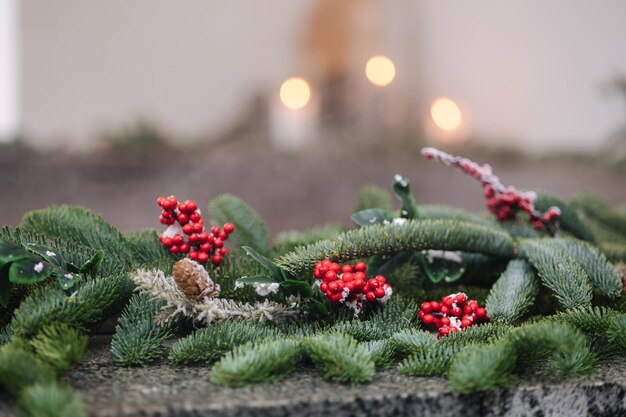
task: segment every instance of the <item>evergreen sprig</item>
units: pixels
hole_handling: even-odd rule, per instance
[[[95,279],[85,280],[73,294],[68,296],[59,288],[55,286],[49,286],[38,289],[23,301],[19,308],[15,310],[11,326],[15,335],[26,338],[34,337],[46,324],[59,323],[64,323],[79,329],[89,329],[98,324],[115,312],[124,305],[130,294],[130,283],[125,274]]]
[[[386,338],[391,335],[389,329],[379,325],[371,320],[362,321],[362,320],[355,319],[348,321],[339,321],[330,329],[338,333],[339,333],[348,335],[359,341],[369,341]]]
[[[424,205],[418,205],[418,219],[437,219],[454,220],[471,223],[479,224],[488,227],[496,227],[497,223],[489,217],[485,217],[471,213],[465,210],[446,205],[426,204]]]
[[[588,276],[577,261],[559,246],[548,239],[525,239],[520,242],[523,255],[536,270],[544,285],[550,289],[561,306],[565,309],[580,307],[587,307],[591,305],[592,294]]]
[[[336,333],[327,333],[302,340],[304,350],[308,356],[322,373],[325,378],[330,380],[354,384],[358,384],[372,380],[375,374],[375,364],[367,349],[350,336]]]
[[[159,232],[155,229],[150,228],[150,229],[135,231],[124,234],[124,238],[132,255],[133,266],[137,266],[145,264],[152,264],[164,258],[168,258],[170,255],[169,251],[162,245],[159,239]]]
[[[269,234],[267,226],[265,222],[257,212],[245,202],[236,196],[228,194],[224,194],[213,199],[208,207],[214,221],[221,224],[232,223],[235,227],[235,231],[232,235],[232,239],[239,247],[248,246],[262,254],[266,254],[269,249]]]
[[[64,323],[53,323],[44,327],[29,343],[37,356],[39,358],[57,372],[61,373],[70,370],[72,366],[84,358],[87,346],[87,337],[81,334],[71,327]]]
[[[626,244],[622,243],[606,242],[600,242],[599,247],[602,252],[610,261],[615,262],[626,262]]]
[[[471,326],[459,332],[451,333],[437,341],[437,344],[449,346],[465,346],[474,343],[487,343],[494,342],[507,336],[512,331],[513,327],[506,324],[490,323],[483,323],[483,324]]]
[[[293,250],[297,247],[314,243],[320,240],[331,239],[346,230],[345,226],[341,224],[329,224],[317,227],[316,227],[303,231],[289,230],[278,233],[275,238],[275,246],[272,251],[275,253],[285,253]]]
[[[575,259],[576,259],[587,274],[593,287],[600,293],[610,298],[617,298],[623,293],[623,285],[619,276],[613,266],[597,248],[584,241],[572,239],[557,238],[552,241],[560,246]]]
[[[446,374],[449,368],[451,362],[454,356],[463,347],[459,345],[446,345],[438,343],[428,349],[419,351],[403,360],[398,367],[398,372],[402,375],[419,377],[420,376],[442,376]]]
[[[562,312],[548,318],[548,319],[567,324],[577,329],[586,335],[592,346],[597,353],[602,356],[609,356],[618,353],[620,348],[619,344],[611,333],[611,326],[614,320],[619,320],[619,317],[624,315],[614,310],[604,307],[596,307],[589,308],[577,308]]]
[[[241,386],[279,380],[293,372],[302,358],[302,354],[298,340],[286,338],[239,345],[220,359],[211,370],[210,381],[215,384],[227,386]]]
[[[131,257],[129,248],[121,233],[113,226],[106,222],[103,217],[86,208],[77,206],[61,205],[28,212],[24,215],[20,223],[21,228],[31,230],[47,237],[71,242],[97,250],[101,249],[105,251],[105,258],[104,263],[113,263],[120,269],[125,270],[131,266]]]
[[[570,233],[576,237],[583,240],[594,242],[594,235],[585,224],[580,217],[575,209],[559,199],[544,192],[538,194],[538,196],[535,202],[535,208],[540,211],[545,212],[551,207],[555,206],[560,209],[560,215],[558,219],[560,228]]]
[[[367,352],[375,365],[376,369],[383,369],[388,367],[394,358],[395,350],[393,344],[387,339],[382,339],[380,340],[373,340],[361,343],[361,344]]]
[[[21,393],[19,397],[17,410],[20,417],[87,417],[80,397],[68,386],[54,382],[45,384],[39,383],[28,386]]]
[[[512,238],[503,231],[477,224],[452,220],[409,220],[403,226],[389,225],[374,225],[343,233],[333,240],[325,240],[299,248],[279,258],[276,263],[293,275],[301,274],[313,268],[316,262],[323,259],[329,259],[334,262],[343,262],[355,259],[381,255],[390,255],[405,251],[419,251],[428,249],[455,250],[470,252],[476,252],[508,258],[514,257],[514,246]]]
[[[392,335],[391,341],[397,353],[407,356],[423,351],[428,350],[435,344],[436,338],[429,332],[421,330],[411,329],[406,329]]]
[[[155,360],[162,358],[164,349],[163,342],[172,336],[172,324],[158,325],[154,318],[164,304],[164,301],[154,300],[146,293],[140,293],[132,296],[119,319],[111,343],[111,350],[114,361],[119,365],[128,366],[145,366]]]
[[[611,343],[620,348],[622,352],[626,352],[626,314],[622,313],[610,319],[609,324],[607,331],[608,339]]]
[[[169,360],[176,364],[186,364],[202,362],[207,363],[216,361],[237,346],[254,341],[259,342],[267,338],[271,338],[276,339],[281,333],[278,329],[252,322],[225,322],[197,330],[187,337],[178,340],[173,344],[169,356]]]
[[[511,324],[521,318],[533,305],[539,289],[539,284],[530,265],[525,260],[511,260],[506,269],[491,289],[485,305],[490,317],[494,322]]]
[[[39,382],[44,383],[49,383],[54,381],[55,375],[54,370],[40,360],[30,351],[24,348],[21,344],[14,343],[10,343],[0,347],[0,386],[14,394],[18,393],[28,386]]]
[[[468,393],[479,391],[486,391],[498,386],[506,385],[512,382],[512,371],[515,365],[515,351],[511,343],[504,340],[500,340],[495,343],[489,344],[470,344],[461,349],[452,359],[448,372],[449,383],[451,388],[457,392]]]

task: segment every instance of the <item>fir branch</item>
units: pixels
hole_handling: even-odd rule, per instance
[[[379,255],[390,255],[405,251],[419,251],[428,249],[453,250],[476,252],[508,258],[514,257],[513,239],[507,234],[497,229],[475,224],[450,220],[409,220],[403,226],[391,225],[374,225],[343,233],[333,240],[325,240],[299,248],[279,258],[276,263],[294,276],[312,269],[318,260],[329,259],[334,262],[342,262]]]
[[[81,334],[77,331],[64,323],[53,323],[44,327],[29,343],[39,358],[57,372],[63,373],[69,370],[75,364],[84,358],[87,346],[87,337]]]
[[[283,333],[287,337],[296,339],[300,339],[329,331],[331,327],[328,321],[305,321],[303,322],[288,322],[272,323],[272,328]]]
[[[377,209],[390,210],[392,209],[391,199],[391,195],[386,189],[373,185],[366,185],[360,189],[355,207],[352,212],[355,213],[363,210],[377,208]]]
[[[331,333],[312,337],[303,340],[302,344],[305,351],[326,379],[341,382],[356,384],[371,381],[375,374],[375,365],[366,348],[361,345],[353,338],[349,336],[336,333]]]
[[[523,260],[511,260],[508,265],[507,268],[492,287],[486,301],[486,308],[490,318],[494,321],[500,323],[513,323],[522,317],[532,306],[539,290],[539,284],[530,265]]]
[[[158,325],[154,318],[164,304],[162,301],[152,300],[146,293],[133,295],[119,319],[111,343],[111,352],[114,360],[117,364],[125,366],[145,366],[152,361],[162,358],[164,349],[163,341],[171,337],[172,323]]]
[[[293,230],[279,232],[275,239],[275,246],[273,252],[281,254],[292,250],[299,246],[311,244],[324,239],[331,239],[346,230],[345,226],[341,224],[329,224],[322,226],[313,228],[302,232]]]
[[[13,336],[13,332],[12,328],[10,324],[9,324],[0,330],[0,346],[2,346],[9,342],[10,342]]]
[[[387,339],[380,340],[373,340],[361,343],[361,344],[367,352],[375,365],[376,369],[383,369],[387,368],[390,364],[394,357],[394,347],[392,343]]]
[[[386,338],[390,336],[390,333],[388,329],[371,321],[363,321],[356,319],[353,320],[337,322],[331,329],[332,331],[350,336],[359,341],[369,341]]]
[[[599,247],[601,251],[610,261],[615,262],[626,262],[626,244],[621,243],[605,242],[599,242]]]
[[[560,215],[558,219],[559,225],[563,230],[568,232],[580,239],[592,242],[594,241],[594,237],[592,233],[589,229],[583,222],[575,209],[574,209],[564,202],[553,196],[543,192],[538,194],[538,196],[535,202],[535,207],[541,211],[545,211],[554,206],[558,207],[560,210]]]
[[[506,385],[512,381],[512,371],[515,365],[516,354],[512,345],[506,341],[500,340],[492,344],[471,344],[466,346],[455,355],[450,364],[448,375],[450,386],[454,391],[467,394],[478,391],[487,391],[495,387]]]
[[[485,324],[476,325],[469,327],[459,332],[451,333],[444,337],[438,339],[437,344],[448,346],[465,346],[474,343],[490,343],[502,339],[510,333],[513,327],[505,324],[489,323],[483,323]]]
[[[236,347],[243,344],[254,341],[259,342],[268,338],[272,338],[276,339],[281,332],[277,329],[252,322],[225,322],[197,330],[189,336],[177,340],[172,347],[169,355],[169,359],[172,363],[179,364],[186,364],[202,362],[207,363],[214,362]]]
[[[127,277],[122,275],[89,280],[85,280],[71,296],[67,296],[62,290],[55,286],[50,286],[39,289],[23,301],[19,308],[15,310],[12,322],[12,327],[15,335],[26,338],[32,337],[48,324],[55,323],[64,323],[79,329],[89,329],[97,325],[124,305],[129,296],[129,282]]]
[[[595,351],[602,356],[609,356],[617,353],[619,349],[619,345],[612,336],[610,330],[613,320],[618,319],[620,315],[617,311],[604,307],[594,307],[592,308],[577,308],[562,312],[548,318],[548,319],[567,324],[577,329],[586,335]]]
[[[623,351],[621,352],[626,352],[626,314],[623,313],[610,319],[607,331],[608,339],[612,344],[619,347]]]
[[[39,360],[34,354],[15,343],[10,343],[0,347],[0,387],[4,387],[9,392],[16,394],[28,386],[35,383],[49,383],[54,381],[55,375],[53,370],[48,366]]]
[[[121,269],[128,269],[131,264],[131,258],[129,248],[120,232],[113,226],[106,222],[103,217],[86,208],[75,206],[62,205],[28,212],[23,217],[20,223],[20,227],[42,234],[49,238],[55,238],[86,246],[94,250],[105,250],[105,258],[104,263],[111,262]]]
[[[18,402],[18,415],[22,417],[87,417],[81,400],[78,394],[74,393],[71,387],[55,383],[49,383],[47,384],[35,384],[27,387],[21,392]]]
[[[596,213],[594,217],[596,220],[609,229],[614,231],[622,236],[626,236],[626,216],[622,214],[610,209],[601,210]]]
[[[598,292],[610,298],[617,298],[623,293],[623,285],[619,276],[613,266],[599,250],[586,242],[580,240],[559,238],[552,240],[560,246],[576,260],[587,274],[592,285]]]
[[[421,330],[411,329],[407,329],[391,335],[391,343],[393,344],[395,351],[404,355],[407,356],[423,351],[428,350],[435,344],[436,338],[429,332]]]
[[[419,351],[403,360],[398,367],[398,374],[409,376],[442,376],[446,374],[449,368],[451,362],[454,357],[462,347],[461,345],[445,345],[437,343],[428,349]]]
[[[592,294],[588,276],[577,261],[560,247],[547,239],[526,239],[521,241],[522,254],[536,270],[544,285],[551,289],[560,305],[565,309],[580,307],[587,307],[591,305]]]
[[[267,226],[265,222],[257,212],[241,199],[228,193],[215,198],[209,205],[209,210],[215,222],[223,224],[228,222],[235,225],[235,231],[232,235],[232,240],[239,246],[250,246],[259,253],[266,254],[269,249],[269,234]]]
[[[234,387],[280,380],[294,371],[303,356],[298,341],[293,339],[266,340],[259,343],[249,343],[238,346],[224,356],[216,363],[211,372],[210,381],[215,384]]]
[[[155,229],[151,228],[137,231],[134,231],[124,234],[124,238],[130,250],[132,257],[133,265],[136,266],[148,264],[153,264],[164,258],[169,258],[171,253],[162,245],[159,239],[159,232]]]

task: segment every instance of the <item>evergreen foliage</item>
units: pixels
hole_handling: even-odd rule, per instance
[[[132,296],[119,319],[111,343],[111,350],[113,358],[118,365],[129,366],[145,366],[151,362],[161,358],[163,354],[163,341],[172,336],[171,330],[172,324],[160,325],[155,322],[155,316],[164,304],[162,301],[152,300],[148,294],[140,293]]]
[[[324,239],[330,239],[342,232],[347,228],[341,224],[328,224],[323,226],[313,228],[302,232],[293,230],[284,231],[277,234],[275,240],[275,244],[274,253],[283,253],[294,250],[298,246],[308,245]]]
[[[594,236],[590,229],[585,225],[575,209],[566,204],[566,203],[555,197],[546,193],[539,193],[535,203],[535,208],[540,211],[544,212],[548,210],[550,207],[555,206],[559,208],[561,212],[558,220],[561,229],[570,233],[579,239],[594,242]]]
[[[21,392],[18,402],[18,415],[21,417],[85,417],[87,416],[80,398],[70,387],[55,383],[42,384],[38,383],[27,387]]]
[[[494,342],[504,337],[510,333],[513,327],[505,324],[488,323],[472,326],[463,330],[463,331],[450,334],[438,340],[437,344],[448,346],[465,346],[474,343],[487,343]]]
[[[202,362],[207,363],[216,361],[237,346],[250,342],[259,342],[267,338],[278,338],[281,333],[278,329],[252,322],[225,322],[197,330],[187,337],[178,340],[173,344],[169,356],[170,361],[177,364],[186,364]]]
[[[75,206],[61,205],[39,210],[30,211],[24,215],[20,223],[21,228],[31,230],[47,237],[67,241],[96,250],[101,249],[105,251],[105,258],[104,263],[111,263],[116,267],[122,270],[129,268],[131,264],[131,257],[129,248],[121,233],[114,227],[105,221],[103,217],[86,208]]]
[[[435,219],[454,220],[471,223],[479,224],[488,227],[493,227],[498,224],[490,218],[477,215],[469,212],[465,210],[450,206],[444,205],[424,204],[426,205],[418,205],[418,219]]]
[[[39,358],[57,372],[65,372],[71,369],[73,365],[83,359],[85,355],[87,346],[87,337],[81,334],[77,331],[64,323],[53,323],[46,326],[32,339],[29,342],[38,358]]]
[[[376,208],[390,211],[392,208],[390,193],[385,189],[374,185],[365,185],[359,192],[354,210],[352,211],[355,213],[364,210]]]
[[[367,349],[350,336],[336,333],[328,333],[304,339],[302,343],[305,352],[315,365],[322,373],[325,378],[334,381],[356,384],[371,381],[375,374],[375,364]]]
[[[210,381],[215,384],[227,386],[241,386],[279,380],[293,372],[303,356],[298,340],[285,338],[245,344],[237,346],[218,361],[212,369],[210,377]]]
[[[0,347],[0,386],[12,393],[15,394],[30,385],[37,383],[49,383],[54,380],[55,374],[53,370],[41,361],[32,353],[19,344],[15,343],[10,343]]]
[[[605,242],[600,242],[599,247],[602,252],[610,261],[615,262],[626,262],[626,244],[619,243]]]
[[[614,310],[604,307],[593,307],[591,308],[577,308],[569,310],[565,312],[561,312],[549,318],[552,320],[570,325],[585,334],[595,352],[602,356],[612,355],[618,353],[620,348],[619,344],[613,337],[610,330],[614,320],[619,320],[619,317],[624,315]]]
[[[448,372],[450,387],[457,392],[466,393],[489,390],[497,386],[501,386],[512,382],[512,371],[515,365],[514,357],[515,351],[511,343],[501,340],[491,344],[470,344],[461,349],[452,359]]]
[[[429,349],[419,351],[403,360],[398,367],[398,373],[408,376],[442,376],[446,374],[453,358],[463,346],[457,345],[445,345],[440,343],[436,343]]]
[[[521,241],[521,247],[523,255],[536,270],[543,284],[550,289],[561,306],[565,309],[580,307],[590,307],[592,295],[588,277],[577,261],[560,247],[547,239],[526,239]]]
[[[513,239],[506,232],[471,223],[449,220],[409,220],[403,226],[387,225],[374,225],[342,233],[333,240],[325,240],[299,248],[279,258],[276,263],[293,275],[297,275],[313,268],[316,262],[323,259],[329,259],[334,262],[341,262],[378,255],[390,255],[405,251],[418,251],[430,249],[476,252],[508,258],[514,255]]]
[[[387,339],[382,339],[380,340],[373,340],[365,342],[361,344],[367,352],[375,365],[376,369],[383,369],[388,367],[394,358],[394,347],[392,343]]]
[[[387,328],[380,326],[372,321],[369,320],[363,321],[356,319],[354,320],[338,322],[330,329],[338,333],[348,335],[359,341],[369,341],[386,338],[390,336],[390,332]]]
[[[27,338],[33,337],[44,327],[48,324],[57,323],[64,323],[79,329],[90,329],[108,317],[124,305],[130,294],[130,283],[125,274],[95,279],[85,280],[73,294],[68,296],[59,287],[49,286],[38,289],[31,295],[23,301],[19,308],[15,310],[12,322],[12,328],[16,336]]]
[[[599,250],[586,242],[573,239],[560,239],[554,239],[553,241],[560,246],[576,260],[587,274],[592,285],[598,292],[610,298],[617,298],[623,293],[623,285],[618,275],[613,266]]]
[[[396,352],[407,356],[426,350],[428,350],[435,344],[436,340],[434,336],[429,332],[421,330],[411,329],[406,329],[392,335],[391,341]]]
[[[607,328],[608,339],[611,343],[620,348],[623,353],[626,352],[626,314],[622,313],[613,317],[610,319],[608,329]]]
[[[513,323],[521,318],[532,306],[539,290],[539,284],[530,265],[525,260],[511,260],[506,269],[500,277],[492,287],[486,301],[486,308],[489,313],[490,318],[495,322],[502,323]]]
[[[267,226],[265,222],[257,212],[241,199],[235,196],[228,194],[224,194],[213,199],[208,207],[214,221],[219,224],[232,223],[235,227],[235,231],[232,236],[232,240],[239,246],[248,246],[262,254],[267,254],[269,249],[269,234]]]
[[[133,265],[136,266],[146,264],[152,264],[170,256],[169,252],[161,243],[159,239],[159,232],[155,229],[149,229],[135,231],[124,234],[125,239],[132,256]]]

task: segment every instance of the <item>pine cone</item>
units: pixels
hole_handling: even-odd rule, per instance
[[[175,263],[173,267],[173,273],[174,279],[181,291],[190,299],[196,301],[200,301],[205,297],[212,298],[218,295],[220,291],[220,287],[212,281],[208,273],[203,266],[196,262],[187,258],[184,258]]]

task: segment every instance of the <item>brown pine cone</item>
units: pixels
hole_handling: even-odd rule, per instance
[[[219,294],[220,290],[219,286],[212,281],[204,267],[198,263],[187,258],[184,258],[175,263],[173,267],[173,273],[174,279],[181,291],[190,299],[196,301],[200,301],[205,297],[213,298]]]

